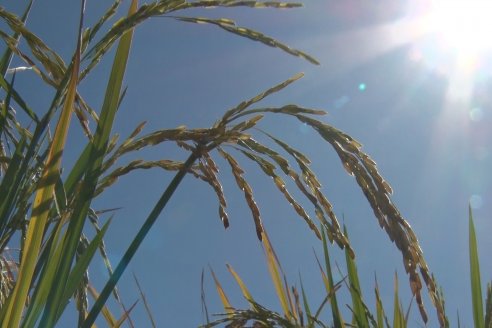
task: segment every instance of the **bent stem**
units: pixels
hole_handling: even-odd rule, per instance
[[[83,324],[81,328],[88,328],[92,326],[99,313],[115,287],[120,278],[143,241],[158,217],[177,188],[187,172],[198,158],[200,151],[200,146],[195,151],[191,153],[181,169],[177,173],[164,192],[159,200],[156,204],[123,256],[115,270],[109,279]]]

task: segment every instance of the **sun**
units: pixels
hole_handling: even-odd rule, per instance
[[[488,0],[432,0],[430,4],[430,8],[427,20],[429,32],[436,34],[443,46],[454,52],[460,61],[465,61],[459,64],[472,64],[492,49],[492,1]]]

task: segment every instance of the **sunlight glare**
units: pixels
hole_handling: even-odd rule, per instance
[[[492,31],[492,21],[490,18],[492,11],[492,1],[488,0],[433,0],[431,10],[429,17],[430,30],[437,33],[441,41],[444,45],[453,49],[459,58],[459,64],[462,69],[473,69],[474,63],[482,53],[492,49],[492,39],[490,35]]]

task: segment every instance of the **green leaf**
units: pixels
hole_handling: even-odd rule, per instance
[[[484,328],[483,301],[482,297],[481,284],[479,261],[478,250],[472,211],[470,204],[469,207],[469,251],[470,269],[471,285],[471,289],[473,312],[473,317],[475,325],[475,328]]]
[[[300,277],[301,290],[303,301],[304,311],[305,311],[308,322],[308,323],[307,327],[312,328],[310,327],[314,327],[314,322],[306,294],[303,285],[302,278]]]
[[[0,185],[0,195],[3,195],[0,199],[0,231],[3,232],[7,225],[10,214],[15,205],[15,200],[19,191],[18,185],[20,187],[21,182],[25,177],[26,171],[22,171],[22,168],[20,164],[23,158],[23,153],[26,146],[26,141],[23,137],[16,146],[14,154],[10,160],[9,165]]]
[[[486,308],[485,319],[485,327],[487,328],[491,328],[492,326],[492,283],[489,282],[487,286]]]
[[[352,256],[347,247],[345,253],[346,262],[350,286],[350,290],[352,301],[352,305],[355,321],[359,327],[369,327],[369,323],[368,319],[366,315],[365,308],[362,299],[362,295],[358,275],[357,269],[355,261]],[[348,239],[347,228],[344,225],[344,232]]]
[[[294,314],[291,310],[289,306],[289,302],[287,288],[284,284],[281,277],[280,273],[282,270],[274,250],[267,235],[264,230],[262,233],[262,240],[265,252],[268,267],[272,281],[274,284],[276,292],[285,316],[289,320],[293,318]]]
[[[84,274],[88,268],[91,261],[95,253],[100,246],[103,240],[103,238],[110,224],[111,220],[108,220],[102,228],[96,235],[89,245],[84,253],[78,260],[75,264],[70,274],[66,285],[61,303],[63,305],[59,308],[57,320],[63,312],[64,308],[63,304],[67,305],[69,300],[74,293],[76,289],[79,285],[82,278]]]
[[[341,328],[345,327],[344,321],[339,308],[336,294],[331,265],[330,262],[328,247],[326,236],[326,228],[322,228],[322,237],[323,249],[325,261],[325,266],[327,278],[328,285],[326,286],[328,295],[331,295],[330,299],[332,312],[333,323],[335,328]]]
[[[76,94],[76,89],[78,81],[78,75],[80,59],[80,41],[76,51],[74,64],[70,73],[71,75],[65,102],[60,116],[46,162],[46,165],[42,174],[34,201],[32,216],[28,228],[26,240],[24,246],[26,252],[22,259],[15,288],[9,301],[4,318],[0,318],[2,322],[6,322],[13,327],[18,327],[24,310],[24,305],[28,298],[28,294],[41,245],[47,221],[51,203],[53,199],[53,192],[55,187],[56,177],[61,167],[61,158],[67,135]]]
[[[132,40],[133,30],[128,30],[121,39],[116,53],[107,87],[100,118],[94,138],[93,145],[90,150],[89,161],[83,182],[73,210],[74,214],[70,220],[66,235],[63,241],[63,250],[55,279],[64,287],[67,281],[71,265],[73,261],[92,198],[93,198],[99,176],[99,172],[102,165],[114,119],[117,110],[120,97],[122,84]],[[56,321],[60,306],[65,306],[62,302],[64,296],[63,293],[64,288],[53,289],[50,294],[48,303],[52,303],[55,310],[46,309],[41,321],[41,325],[48,326],[52,326]],[[135,0],[131,3],[129,15],[137,10],[137,1]]]
[[[398,277],[395,271],[394,286],[394,305],[393,303],[394,308],[393,321],[393,328],[405,328],[406,324],[404,318],[404,314],[400,302],[398,290]]]
[[[384,308],[381,300],[380,295],[378,283],[376,277],[375,279],[375,289],[376,305],[376,309],[377,327],[379,328],[390,327],[388,320],[385,314]]]

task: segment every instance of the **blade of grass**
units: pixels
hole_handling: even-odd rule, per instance
[[[289,307],[289,302],[287,294],[281,277],[280,272],[279,264],[275,255],[273,248],[267,235],[265,231],[262,232],[263,236],[262,241],[265,250],[268,268],[273,282],[275,287],[276,292],[282,308],[287,319],[291,320],[293,316],[291,311]]]
[[[254,303],[254,300],[248,289],[240,277],[235,271],[230,264],[226,264],[228,270],[232,275],[241,289],[242,293],[246,300],[252,304],[253,301]]]
[[[483,306],[481,286],[480,269],[479,264],[478,249],[472,212],[471,205],[469,205],[469,256],[470,266],[471,288],[472,302],[473,312],[473,316],[475,328],[484,328],[484,323]]]
[[[133,276],[141,297],[143,301],[145,309],[150,320],[153,328],[156,328],[155,320],[154,319],[145,295],[143,292],[138,280],[135,274],[133,272]]]
[[[213,270],[210,268],[211,273],[214,280],[215,285],[220,298],[223,305],[224,309],[227,314],[232,315],[234,312],[233,308],[224,290],[216,276]]]
[[[70,220],[66,235],[63,241],[63,253],[61,257],[56,276],[56,280],[62,284],[66,283],[70,269],[88,212],[91,200],[93,198],[99,176],[99,172],[102,165],[112,127],[117,109],[122,87],[123,78],[125,73],[133,34],[133,29],[129,29],[122,37],[117,48],[102,108],[101,113],[90,154],[90,160],[82,186],[73,211],[74,215]],[[47,307],[41,321],[41,325],[50,326],[54,324],[56,314],[58,310],[53,310]],[[60,302],[63,296],[62,288],[52,289],[49,297],[51,306],[59,307],[62,303]],[[129,16],[137,10],[137,1],[133,0],[129,9]]]
[[[404,319],[404,315],[402,309],[399,298],[398,287],[398,277],[396,272],[395,271],[394,286],[394,305],[393,324],[393,328],[404,328],[406,327]]]
[[[485,306],[486,311],[485,316],[485,327],[487,328],[491,328],[492,326],[492,283],[488,283],[487,288],[486,307]]]
[[[105,305],[104,307],[101,312],[102,312],[103,316],[105,319],[109,327],[114,327],[116,324],[116,320],[114,316]],[[88,290],[91,295],[93,299],[97,299],[99,296],[99,294],[95,288],[90,284],[88,286]]]
[[[377,327],[379,328],[390,327],[388,320],[385,314],[384,308],[380,297],[379,287],[378,284],[376,276],[375,279],[375,287],[376,307]]]
[[[80,60],[80,38],[79,38],[73,66],[64,105],[57,125],[44,170],[40,181],[40,185],[35,197],[31,220],[28,227],[27,236],[24,246],[27,251],[22,259],[17,282],[7,308],[3,322],[7,322],[13,327],[19,326],[25,303],[27,299],[30,286],[46,225],[54,190],[55,184],[53,177],[56,177],[61,165],[61,159],[70,123],[73,105],[75,100]]]
[[[0,194],[2,197],[0,200],[0,232],[2,235],[8,223],[9,214],[15,205],[15,201],[16,195],[19,190],[17,187],[25,174],[25,172],[21,172],[21,168],[20,164],[22,160],[24,151],[26,144],[26,139],[23,137],[17,145],[13,156],[10,161],[9,165],[0,185]]]
[[[330,263],[329,254],[326,235],[326,228],[323,227],[322,232],[322,239],[323,247],[325,262],[325,266],[327,278],[328,285],[327,286],[327,293],[331,296],[330,300],[332,311],[332,316],[335,328],[341,328],[345,326],[343,319],[340,312],[336,295],[331,265]]]
[[[201,299],[202,311],[202,315],[204,315],[207,325],[211,324],[210,323],[210,319],[209,315],[208,310],[205,294],[204,283],[204,277],[205,273],[204,269],[202,269],[201,278]]]
[[[300,278],[301,292],[303,300],[304,311],[305,311],[308,322],[307,325],[308,328],[314,327],[314,321],[312,317],[312,315],[306,294],[303,285],[302,278],[300,275],[299,280]]]
[[[369,322],[365,312],[364,306],[363,304],[361,291],[356,264],[350,253],[346,247],[345,251],[345,255],[348,274],[350,285],[350,290],[352,301],[353,313],[358,326],[363,327],[369,327]],[[348,239],[348,233],[346,228],[344,225],[344,234]]]
[[[116,322],[114,326],[110,326],[113,328],[118,328],[122,326],[123,324],[127,319],[130,320],[130,314],[133,309],[134,309],[138,302],[138,300],[131,305],[129,309],[125,311],[118,321]],[[109,313],[109,310],[108,311]]]
[[[81,256],[74,266],[69,276],[67,283],[65,287],[63,298],[61,303],[66,305],[78,286],[81,280],[84,273],[87,269],[95,253],[99,247],[108,228],[111,221],[112,220],[108,220],[103,227],[97,234],[95,238],[92,240],[84,254]],[[59,308],[59,312],[57,316],[57,320],[60,317],[64,309],[63,305]]]

